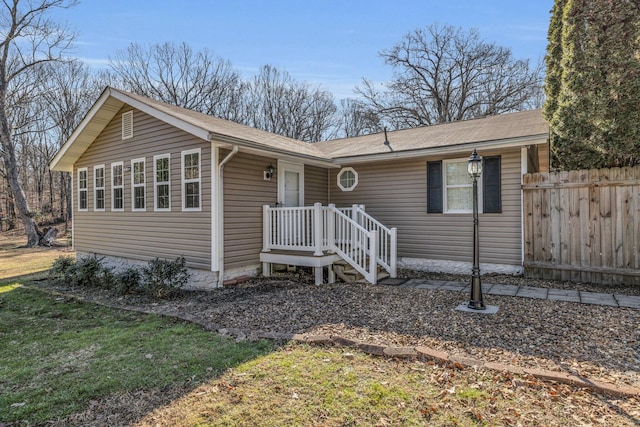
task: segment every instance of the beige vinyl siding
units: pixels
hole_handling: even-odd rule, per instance
[[[403,257],[472,262],[472,238],[473,226],[471,214],[426,214],[426,162],[434,160],[443,160],[445,157],[422,157],[414,159],[351,165],[359,174],[359,183],[352,192],[342,192],[336,184],[336,177],[339,170],[331,171],[330,201],[338,206],[349,206],[354,203],[364,204],[367,211],[386,226],[398,228],[398,256]],[[486,151],[479,153],[483,156],[501,155],[502,214],[480,214],[480,262],[517,265],[521,265],[520,148],[505,151]],[[448,158],[466,159],[470,153],[462,153]]]
[[[259,255],[262,249],[263,204],[274,206],[277,201],[278,183],[278,169],[274,174],[270,181],[264,181],[263,172],[269,164],[277,166],[277,159],[248,154],[240,151],[224,167],[224,210],[225,268],[230,269],[259,264]],[[328,179],[326,169],[307,165],[304,170],[305,176],[305,205],[311,205],[316,202],[327,203],[327,185]],[[220,159],[224,158],[230,151],[220,150]]]
[[[89,212],[78,212],[76,201],[74,208],[74,245],[78,251],[143,260],[156,258],[173,259],[179,256],[185,256],[189,267],[211,270],[211,145],[165,123],[137,110],[133,110],[134,137],[122,141],[122,113],[133,109],[126,105],[114,118],[74,166],[74,178],[79,167],[88,167],[89,180]],[[181,150],[201,148],[201,162],[202,212],[182,212],[181,181]],[[153,164],[153,155],[170,154],[171,198],[171,211],[155,212]],[[132,171],[125,171],[131,164],[131,159],[145,158],[145,212],[132,212]],[[111,163],[121,161],[124,165],[124,212],[112,212],[112,196]],[[105,164],[105,212],[94,212],[94,187],[93,165]]]
[[[224,166],[224,260],[226,269],[238,268],[249,265],[255,265],[259,263],[259,255],[262,248],[262,219],[263,205],[274,205],[277,201],[277,192],[278,172],[277,169],[270,181],[265,181],[262,174],[269,164],[277,166],[277,159],[248,154],[240,151]],[[224,159],[229,151],[220,150],[220,159]]]
[[[304,197],[305,205],[310,206],[316,203],[321,203],[324,205],[328,205],[328,176],[327,169],[319,167],[306,165],[304,171],[304,190],[305,192]]]

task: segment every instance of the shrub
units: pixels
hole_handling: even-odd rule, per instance
[[[173,261],[162,260],[157,258],[149,262],[147,266],[140,268],[131,266],[118,273],[114,273],[112,269],[102,265],[103,258],[99,258],[95,255],[80,258],[76,261],[71,256],[63,256],[56,259],[49,272],[49,280],[61,280],[73,286],[93,286],[112,290],[121,295],[139,293],[154,298],[169,298],[175,296],[188,281],[190,276],[185,266],[185,257],[180,257]]]
[[[139,269],[135,267],[129,267],[117,274],[117,284],[116,289],[121,295],[135,293],[140,291],[140,286],[141,274]]]
[[[110,289],[114,287],[116,283],[116,279],[112,268],[103,266],[102,262],[104,258],[98,258],[95,254],[90,256],[84,257],[76,261],[73,276],[71,279],[71,284],[79,286],[92,286]]]
[[[71,256],[60,256],[54,260],[51,267],[49,271],[49,280],[62,280],[66,282],[70,283],[75,275],[76,260]]]
[[[112,289],[118,287],[118,279],[114,273],[112,268],[102,266],[102,267],[98,272],[95,278],[94,285],[103,288],[108,289]]]
[[[190,275],[185,266],[185,257],[179,257],[173,261],[161,260],[156,258],[148,263],[142,270],[142,279],[141,284],[143,293],[156,298],[168,298],[174,296],[188,281]]]

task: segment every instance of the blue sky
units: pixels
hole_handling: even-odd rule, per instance
[[[231,63],[245,78],[249,78],[263,65],[269,64],[287,70],[294,78],[329,90],[339,99],[353,96],[353,87],[361,82],[363,76],[379,83],[391,77],[391,70],[377,54],[380,50],[392,47],[409,31],[435,23],[448,24],[465,28],[476,27],[485,39],[510,48],[516,58],[529,58],[534,61],[544,57],[547,31],[553,0],[386,0],[299,1],[289,0],[182,0],[81,0],[80,4],[70,9],[56,12],[56,19],[61,19],[79,34],[73,55],[96,67],[106,66],[107,59],[133,42],[147,45],[169,41],[186,42],[195,50],[206,48]]]

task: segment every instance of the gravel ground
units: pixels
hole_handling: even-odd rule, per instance
[[[170,301],[153,301],[138,297],[115,297],[103,291],[57,287],[58,291],[79,294],[89,300],[98,300],[125,307],[194,315],[223,328],[239,328],[257,331],[335,335],[381,345],[406,346],[423,345],[457,355],[519,366],[561,371],[607,381],[617,385],[640,386],[640,310],[522,298],[485,295],[485,303],[499,306],[498,314],[489,315],[456,311],[455,307],[468,298],[467,293],[428,290],[380,285],[354,284],[313,285],[313,277],[303,274],[254,279],[235,287],[205,292],[187,292]],[[495,275],[483,277],[483,282],[635,295],[640,295],[638,288],[622,285],[604,287],[590,284],[572,284]],[[462,276],[402,271],[400,276],[465,281],[469,278]]]

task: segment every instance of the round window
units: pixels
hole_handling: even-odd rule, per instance
[[[358,182],[358,175],[356,171],[351,167],[347,167],[342,169],[338,174],[337,179],[337,184],[339,188],[343,191],[351,191],[357,186]]]

